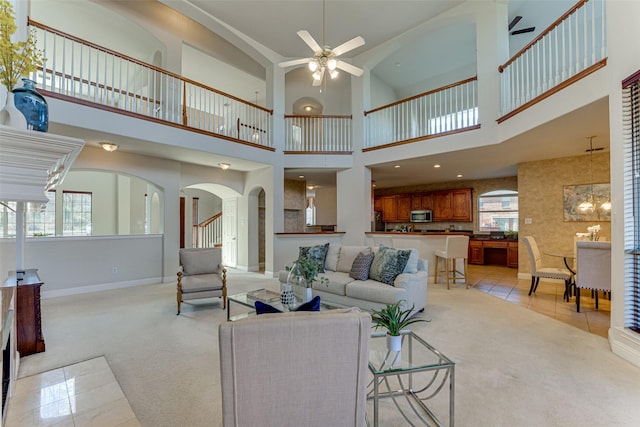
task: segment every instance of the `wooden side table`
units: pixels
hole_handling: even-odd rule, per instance
[[[28,355],[45,351],[45,342],[42,333],[40,288],[44,284],[39,277],[36,269],[27,269],[19,272],[10,272],[9,282],[15,280],[17,292],[16,293],[16,325],[17,335],[16,339],[17,349],[22,357]]]

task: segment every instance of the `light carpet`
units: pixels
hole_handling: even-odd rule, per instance
[[[427,309],[420,316],[432,322],[412,324],[415,332],[456,362],[455,399],[455,423],[460,426],[638,426],[640,421],[640,369],[611,353],[607,340],[474,289],[454,288],[448,291],[444,285],[429,285]],[[175,283],[165,283],[104,292],[42,300],[43,330],[47,351],[21,359],[20,378],[101,355],[105,356],[142,426],[221,426],[221,404],[217,329],[220,322],[226,321],[226,313],[219,304],[184,304],[181,315],[176,317]],[[258,274],[229,271],[229,294],[265,287],[277,290],[278,282]],[[404,426],[408,423],[386,403],[381,414],[382,426]],[[445,405],[439,401],[433,405],[443,420],[448,421]],[[283,395],[283,404],[296,405],[296,397]]]

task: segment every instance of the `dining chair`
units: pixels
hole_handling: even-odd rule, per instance
[[[580,289],[589,289],[595,292],[595,308],[598,309],[598,291],[611,292],[611,243],[598,241],[577,241],[577,248],[576,303],[577,312],[580,312]]]
[[[456,236],[447,236],[444,250],[438,250],[434,251],[435,257],[435,262],[434,283],[438,283],[439,261],[442,257],[445,266],[444,270],[440,270],[440,272],[445,272],[447,283],[447,290],[452,282],[455,284],[457,280],[464,280],[468,290],[468,283],[467,264],[469,240],[469,236],[454,235]],[[457,261],[462,259],[463,265],[463,271],[457,270]]]
[[[533,236],[525,236],[523,239],[529,255],[531,270],[531,286],[528,295],[530,295],[536,291],[540,278],[547,279],[559,279],[565,281],[565,288],[564,297],[566,301],[569,301],[571,284],[574,276],[569,269],[565,268],[549,267],[544,267],[542,263],[542,258],[535,239]]]

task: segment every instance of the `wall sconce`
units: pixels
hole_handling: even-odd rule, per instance
[[[228,163],[218,163],[219,167],[223,170],[225,170],[229,169],[231,165]]]
[[[119,145],[114,143],[106,142],[99,142],[100,145],[105,151],[112,152],[116,151],[119,147]]]

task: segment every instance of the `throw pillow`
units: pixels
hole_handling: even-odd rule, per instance
[[[329,248],[329,243],[325,243],[327,244],[307,247],[299,247],[299,255],[298,259],[302,259],[309,258],[314,260],[318,266],[318,273],[324,273],[324,268],[326,255]]]
[[[369,277],[374,280],[391,285],[392,285],[396,277],[403,272],[410,255],[411,250],[401,250],[387,247],[381,244],[379,251],[376,253],[369,272]]]
[[[403,271],[403,273],[417,273],[418,269],[419,252],[415,249],[411,249],[410,251],[410,255],[408,259],[407,263]]]
[[[302,304],[291,311],[320,311],[320,296],[317,296],[308,302]],[[261,315],[259,314],[275,313],[282,313],[281,310],[268,304],[264,303],[260,301],[255,301],[256,314]]]
[[[324,265],[325,270],[333,271],[337,271],[337,265],[340,253],[341,245],[334,244],[330,244],[327,253],[325,261],[325,267]]]
[[[363,281],[368,279],[370,267],[375,255],[376,254],[370,253],[367,254],[363,253],[359,253],[353,263],[350,273],[350,277],[354,278],[354,279]]]

